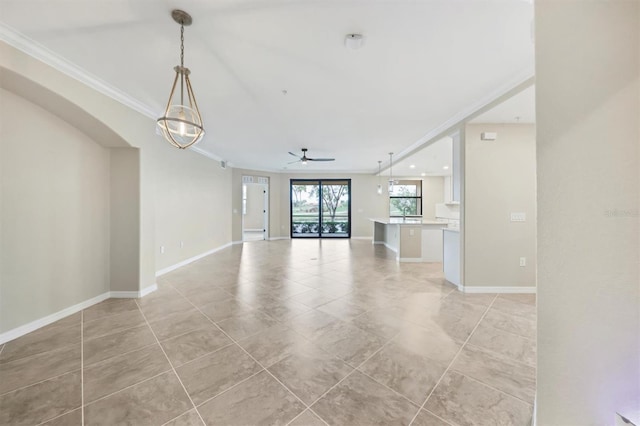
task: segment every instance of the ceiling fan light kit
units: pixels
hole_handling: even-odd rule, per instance
[[[392,170],[392,164],[393,166],[392,160],[393,152],[389,152],[390,161],[389,176],[388,187],[388,191],[390,195],[393,191],[393,189],[394,185],[398,183],[393,177]]]
[[[192,18],[188,13],[177,9],[172,11],[171,16],[180,26],[181,41],[180,60],[180,65],[174,67],[175,75],[168,102],[163,116],[157,119],[157,124],[163,137],[176,148],[183,149],[188,148],[201,140],[205,133],[201,116],[189,77],[191,71],[184,66],[184,26],[192,25]],[[173,100],[179,82],[179,99]]]

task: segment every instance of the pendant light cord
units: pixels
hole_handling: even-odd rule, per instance
[[[184,100],[183,96],[184,88],[184,26],[185,25],[181,24],[180,38],[181,42],[180,62],[181,72],[181,95],[180,93],[181,101],[181,105],[184,105]]]

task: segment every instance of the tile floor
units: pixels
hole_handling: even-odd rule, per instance
[[[359,240],[295,240],[249,243],[222,251],[158,278],[159,290],[139,300],[109,299],[0,347],[0,425],[243,425],[266,424],[315,425],[530,425],[535,387],[535,297],[526,295],[463,295],[443,279],[440,264],[397,264],[387,249]]]

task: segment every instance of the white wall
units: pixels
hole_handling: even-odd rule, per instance
[[[0,200],[1,204],[0,225],[0,333],[6,331],[101,294],[109,290],[109,239],[110,159],[109,150],[99,145],[84,134],[52,114],[10,92],[0,89],[0,115],[2,122],[0,129]]]
[[[535,287],[536,249],[536,153],[535,125],[530,124],[500,125],[496,124],[472,124],[465,127],[465,240],[464,244],[465,260],[464,285],[470,287],[476,286],[497,287]],[[513,211],[526,213],[526,222],[511,222],[510,215]],[[481,132],[498,132],[497,141],[480,141]],[[520,257],[526,257],[526,267],[519,266]]]
[[[538,219],[538,367],[537,425],[612,425],[615,411],[631,417],[640,425],[640,340],[639,211],[640,79],[640,3],[636,1],[566,1],[536,0],[536,87],[537,109]]]

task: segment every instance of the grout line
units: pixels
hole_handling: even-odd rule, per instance
[[[417,407],[419,406],[419,403],[413,401],[399,392],[391,388],[387,385],[381,382],[367,373],[363,371],[358,369],[358,373],[359,372],[367,377],[373,381],[386,388],[399,396],[409,402],[413,405]]]
[[[23,362],[31,358],[48,354],[59,351],[67,350],[71,347],[80,343],[81,342],[73,342],[65,345],[41,352],[34,354],[25,356],[11,360],[6,362],[0,363],[0,366],[5,366],[17,362]]]
[[[80,369],[75,369],[59,374],[55,376],[44,379],[24,386],[22,386],[0,394],[0,397],[21,390],[25,389],[29,387],[33,386],[46,382],[50,380],[56,379],[63,376],[80,371]]]
[[[178,380],[183,389],[190,401],[192,405],[199,417],[203,424],[206,424],[204,420],[198,411],[197,412],[196,406],[181,379],[177,373],[173,364],[167,355],[158,338],[154,331],[151,327],[139,304],[137,299],[135,299],[135,303],[139,310],[156,341],[160,349],[164,355],[168,362],[175,376]]]
[[[110,361],[114,358],[130,354],[134,352],[141,351],[141,350],[146,349],[156,344],[156,342],[153,342],[146,345],[121,353],[114,355],[96,362],[87,365],[87,368],[93,368],[93,367],[104,363]]]
[[[210,397],[203,401],[198,405],[197,405],[196,409],[197,411],[197,407],[201,407],[212,400],[228,392],[261,373],[266,370],[263,368],[258,371],[243,379],[226,389],[223,390],[211,397]]]
[[[127,386],[123,388],[100,397],[87,403],[84,407],[88,406],[105,399],[111,396],[141,384],[151,380],[158,377],[171,371],[170,368],[159,373],[140,381]]]
[[[293,392],[277,378],[261,363],[240,345],[237,340],[233,338],[227,333],[216,323],[204,313],[195,305],[190,301],[189,302],[203,315],[216,327],[223,333],[239,348],[244,352],[258,365],[262,368],[262,370],[250,377],[245,380],[247,380],[263,371],[267,372],[267,373],[297,399],[302,403],[305,408],[313,412],[313,410]],[[216,397],[220,395],[219,394],[202,403],[201,405]],[[231,387],[233,388],[239,384],[239,383]],[[232,388],[230,388],[223,392],[223,393],[227,391]],[[319,417],[321,417],[317,415],[314,411],[314,414]]]
[[[85,422],[84,411],[84,335],[83,331],[84,319],[84,310],[82,310],[81,313],[80,327],[81,339],[80,345],[81,357],[81,407],[80,405],[81,413],[81,425],[84,426]]]
[[[231,346],[235,343],[231,342],[221,347],[209,352],[199,356],[187,362],[180,364],[175,368],[179,368],[187,365],[199,360],[204,357],[215,353]]]
[[[421,410],[425,407],[426,403],[437,388],[447,373],[451,368],[466,345],[484,318],[491,308],[493,304],[497,298],[497,294],[496,294],[490,304],[489,304],[473,329],[452,360],[435,385],[429,393],[409,424],[411,426],[419,414]]]
[[[468,343],[467,345],[473,348],[477,348],[482,352],[488,352],[488,355],[494,358],[500,359],[504,359],[506,361],[511,362],[537,370],[536,366],[519,360],[500,353],[496,352],[492,350],[472,343]]]
[[[119,329],[117,331],[113,332],[108,332],[105,334],[101,334],[97,336],[93,336],[93,337],[86,339],[89,341],[109,336],[116,334],[136,328],[142,327],[146,324],[136,324],[138,325],[129,326],[125,328]],[[90,323],[94,321],[99,321],[97,320],[93,320],[88,323]],[[132,312],[134,311],[129,311]]]
[[[435,417],[448,425],[454,426],[458,426],[446,420],[432,412],[426,409],[422,409],[417,413],[419,413],[422,411],[424,411]]]
[[[50,418],[47,419],[35,425],[38,426],[43,425],[51,421],[55,420],[64,416],[70,413],[78,410],[82,410],[82,407],[79,407],[65,412],[54,417]]]
[[[532,407],[533,405],[532,403],[525,401],[519,397],[512,395],[507,392],[501,390],[480,380],[466,374],[464,374],[456,370],[453,370],[455,373],[465,377],[470,380],[478,383],[487,387],[504,395],[518,400]]]
[[[517,333],[499,328],[487,323],[486,326],[507,334],[519,337],[529,341],[534,341],[536,340],[535,336],[534,338],[527,337]],[[501,312],[500,313],[506,316],[512,317],[516,316],[517,317],[517,315],[509,314],[505,314]],[[537,325],[535,326],[536,330],[537,330]],[[517,318],[522,318],[523,317],[519,317]]]
[[[361,363],[356,366],[355,368],[353,367],[352,371],[331,387],[310,404],[311,407],[315,404],[332,390],[345,380],[350,376],[356,371],[361,373],[358,369],[383,349],[392,339],[390,339],[382,345],[379,349],[374,352]],[[350,367],[352,365],[346,364]]]

